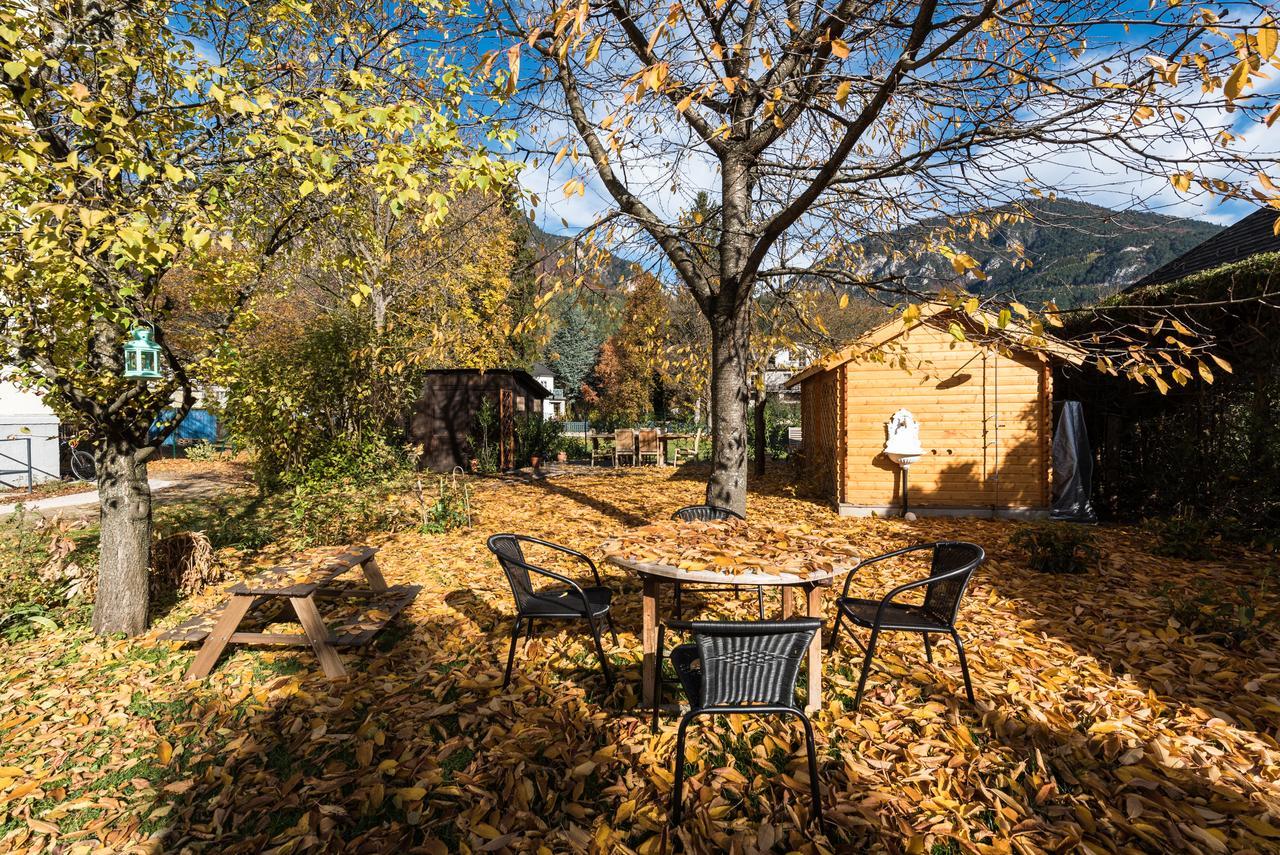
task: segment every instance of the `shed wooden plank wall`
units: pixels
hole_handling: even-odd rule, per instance
[[[838,437],[840,429],[841,371],[837,369],[820,373],[802,384],[801,409],[804,477],[818,494],[834,499],[837,494],[837,485],[843,478],[842,455],[838,446]]]
[[[1049,375],[1040,359],[1030,355],[1007,356],[954,338],[929,326],[918,326],[892,342],[883,362],[857,358],[826,374],[843,373],[845,420],[841,439],[846,449],[838,501],[849,505],[877,508],[901,504],[899,469],[883,455],[888,418],[901,406],[910,410],[921,425],[921,442],[926,454],[910,469],[911,505],[921,508],[1046,508],[1049,503]]]

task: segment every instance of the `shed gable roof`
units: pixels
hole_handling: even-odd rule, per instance
[[[482,369],[474,368],[453,368],[451,369],[429,369],[426,374],[436,376],[448,375],[465,376],[479,376],[487,374],[510,376],[513,380],[525,388],[526,392],[532,397],[539,399],[549,398],[553,394],[527,372],[521,369],[499,368]]]
[[[934,302],[921,305],[919,320],[910,322],[898,317],[867,332],[850,344],[792,376],[784,386],[792,388],[814,375],[835,368],[879,347],[919,326],[925,326],[945,330],[944,321],[957,320],[968,323],[975,328],[979,327],[978,318],[988,326],[984,333],[1003,338],[1009,347],[1045,358],[1051,357],[1077,365],[1082,363],[1086,355],[1084,351],[1068,343],[1051,339],[1043,339],[1043,344],[1033,347],[1023,344],[1020,339],[1036,336],[1031,330],[1017,323],[1008,324],[1004,329],[999,329],[998,316],[989,312],[968,313],[958,312],[946,303]]]

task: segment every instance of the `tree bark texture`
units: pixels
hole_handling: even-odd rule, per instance
[[[707,503],[728,508],[745,515],[747,494],[747,411],[749,396],[747,373],[749,346],[749,306],[743,305],[715,319],[711,325],[712,349],[711,386],[712,472],[707,487]]]
[[[761,477],[766,473],[767,441],[766,409],[767,393],[761,392],[754,402],[753,410],[754,432],[754,464],[752,474],[757,477]]]
[[[144,454],[127,443],[107,442],[98,451],[98,488],[100,504],[100,551],[98,588],[93,615],[93,629],[97,634],[122,633],[130,637],[145,632],[148,623],[151,528],[151,497]]]

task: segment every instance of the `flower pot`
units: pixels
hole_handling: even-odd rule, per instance
[[[479,473],[479,462],[477,458],[471,458],[469,462],[470,464],[470,471],[473,473]]]
[[[531,467],[535,470],[539,468],[541,461],[541,457],[534,455],[530,457]]]
[[[557,454],[557,462],[562,464],[568,462],[568,457],[566,451],[559,451]]]

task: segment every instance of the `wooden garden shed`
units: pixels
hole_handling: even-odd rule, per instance
[[[498,468],[505,470],[515,466],[515,420],[518,414],[542,412],[539,401],[551,394],[526,371],[515,369],[440,369],[429,371],[408,418],[408,435],[411,442],[422,447],[421,465],[434,471],[447,472],[459,465],[466,469],[473,453],[472,438],[476,431],[476,415],[485,399],[491,401],[495,409],[496,423],[491,442],[498,446]]]
[[[889,417],[906,407],[918,421],[923,455],[909,470],[910,510],[923,514],[1017,516],[1033,517],[1045,514],[1051,505],[1052,364],[1059,359],[1079,364],[1085,354],[1069,346],[1041,339],[1031,348],[1030,331],[1010,324],[1001,332],[993,315],[984,324],[943,304],[922,306],[918,321],[893,320],[871,331],[843,349],[790,378],[788,387],[800,386],[803,436],[801,463],[803,476],[818,492],[834,501],[841,515],[892,515],[901,511],[902,472],[884,453]]]

